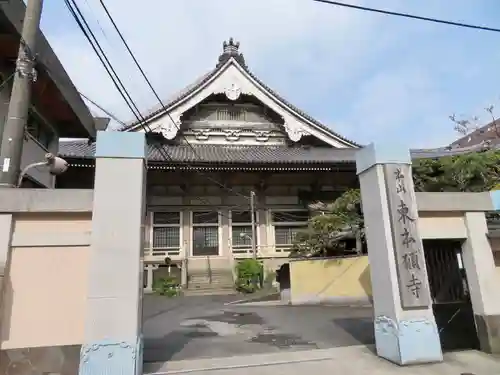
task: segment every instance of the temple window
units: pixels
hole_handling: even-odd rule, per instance
[[[295,239],[297,233],[307,227],[309,218],[309,212],[306,210],[274,210],[271,212],[272,224],[274,228],[275,246],[277,252],[288,251],[290,250]]]
[[[153,255],[180,255],[181,220],[181,216],[180,212],[153,212],[152,235],[152,241]]]
[[[250,211],[231,211],[231,241],[232,249],[233,253],[247,253],[252,247],[252,230],[251,215]]]

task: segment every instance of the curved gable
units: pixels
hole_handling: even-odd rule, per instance
[[[298,142],[305,136],[311,136],[333,147],[340,148],[358,148],[358,144],[343,137],[306,114],[285,100],[256,77],[246,66],[243,56],[239,51],[239,44],[235,43],[230,39],[229,43],[224,42],[224,50],[215,69],[201,77],[196,83],[189,86],[178,94],[166,104],[165,108],[160,107],[155,109],[145,116],[149,126],[152,130],[160,132],[168,139],[174,139],[181,128],[182,122],[181,116],[211,96],[223,94],[227,99],[236,101],[243,95],[253,97],[270,109],[280,115],[283,121],[283,126],[289,139],[293,142]],[[121,130],[128,131],[140,130],[142,124],[134,123]]]

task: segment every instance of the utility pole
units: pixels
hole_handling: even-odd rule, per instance
[[[251,215],[251,219],[252,239],[252,244],[251,242],[253,258],[256,259],[257,257],[256,236],[256,232],[255,211],[255,192],[251,190],[250,197]]]
[[[21,160],[24,142],[24,134],[30,105],[32,84],[36,79],[35,60],[35,50],[41,16],[43,5],[43,0],[28,0],[27,3],[18,56],[16,63],[16,68],[11,97],[9,104],[8,112],[0,149],[0,187],[15,187],[21,167]]]

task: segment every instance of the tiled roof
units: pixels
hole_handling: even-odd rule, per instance
[[[343,149],[320,148],[314,147],[306,148],[279,146],[231,146],[197,145],[163,145],[159,146],[149,145],[148,161],[162,161],[169,160],[165,155],[169,155],[172,161],[180,163],[234,163],[271,164],[343,163],[354,163],[356,149],[347,148]],[[90,144],[85,141],[60,141],[59,156],[66,158],[93,159],[95,151],[95,143]]]
[[[445,147],[430,149],[415,149],[411,150],[411,154],[413,159],[421,159],[428,158],[430,159],[435,158],[439,158],[448,156],[452,156],[476,152],[484,151],[490,149],[496,149],[500,148],[500,145],[494,145],[489,146],[482,144],[478,144],[470,147],[454,148],[449,146]]]
[[[195,91],[211,78],[218,70],[218,68],[210,71],[197,79],[192,83],[180,90],[175,93],[168,98],[162,101],[165,107],[168,108],[174,105],[181,100],[188,96]],[[148,110],[141,116],[146,120],[147,120],[162,112],[164,107],[159,103]],[[118,129],[121,131],[126,131],[132,128],[138,124],[138,120],[135,120],[125,126]]]
[[[346,138],[335,132],[325,125],[315,119],[289,102],[269,87],[249,70],[246,64],[242,63],[238,57],[242,56],[236,49],[236,55],[232,56],[234,60],[247,74],[261,86],[272,96],[273,96],[284,105],[288,107],[309,121],[335,137],[340,139],[347,143],[360,147],[360,145],[353,141]],[[156,106],[144,114],[143,115],[144,120],[147,120],[162,112],[164,108],[169,108],[188,96],[201,87],[221,70],[225,64],[218,63],[215,68],[201,77],[191,84],[175,94],[164,102],[164,106],[160,105]],[[137,125],[139,121],[135,121],[122,128],[119,130],[125,131]]]
[[[500,133],[499,124],[500,119],[496,119],[489,123],[460,138],[453,142],[450,146],[453,147],[463,147],[476,146],[483,143],[488,142],[491,144],[500,144],[500,140],[499,133]]]
[[[342,149],[311,147],[261,146],[209,145],[163,145],[159,146],[149,145],[148,161],[166,161],[165,152],[175,162],[200,164],[207,163],[227,163],[274,164],[351,163],[355,162],[355,156],[358,149],[347,148]],[[95,143],[90,144],[85,140],[78,140],[74,141],[60,141],[59,155],[64,158],[93,159],[95,151]],[[413,159],[428,158],[437,158],[485,150],[481,145],[476,147],[460,148],[412,149],[411,154]],[[164,152],[158,151],[160,146]]]

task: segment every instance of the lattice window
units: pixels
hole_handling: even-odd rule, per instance
[[[243,252],[247,252],[252,246],[252,232],[251,215],[250,211],[232,211],[231,214],[232,248],[234,253]]]
[[[217,114],[216,117],[218,121],[245,121],[245,110],[241,108],[222,108],[217,110]]]
[[[284,210],[280,211],[274,211],[271,213],[274,230],[275,243],[276,251],[286,251],[291,248],[298,232],[306,228],[308,223],[309,216],[309,212],[305,210],[299,210],[287,211]]]
[[[192,213],[193,250],[193,255],[198,256],[219,255],[219,213],[215,211],[199,211]]]
[[[181,216],[180,212],[153,212],[152,235],[152,239],[153,255],[154,255],[160,252],[170,255],[180,255],[181,233]]]

